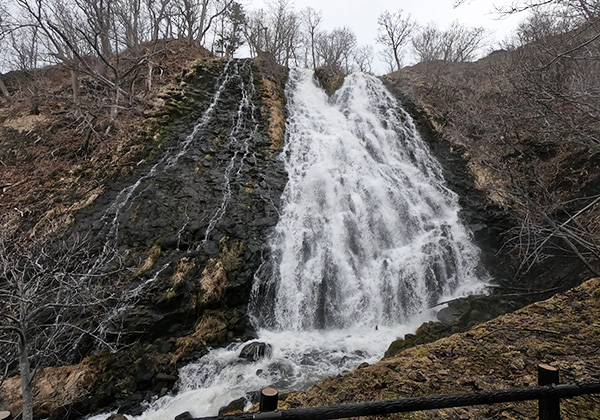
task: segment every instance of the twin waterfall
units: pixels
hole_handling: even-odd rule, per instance
[[[271,385],[283,392],[304,387],[326,377],[355,368],[361,362],[376,362],[395,338],[414,331],[422,322],[432,319],[434,312],[429,308],[446,299],[476,292],[484,287],[485,275],[478,266],[478,251],[458,217],[458,201],[456,195],[445,187],[440,165],[429,153],[408,115],[378,79],[364,74],[353,74],[346,77],[344,84],[331,98],[315,82],[312,70],[292,69],[286,92],[288,111],[284,157],[289,181],[284,191],[279,222],[270,239],[270,254],[256,274],[250,305],[250,313],[258,330],[258,341],[272,345],[271,354],[255,362],[242,361],[239,356],[243,343],[235,343],[226,348],[214,350],[198,361],[187,366],[180,372],[179,394],[158,399],[137,419],[170,420],[186,410],[196,417],[216,415],[219,408],[248,393]]]

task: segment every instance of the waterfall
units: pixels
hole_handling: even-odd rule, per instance
[[[158,398],[137,420],[171,419],[186,410],[196,417],[216,415],[219,408],[236,399],[267,386],[273,386],[284,392],[305,387],[321,379],[380,359],[392,340],[415,330],[421,323],[434,318],[433,306],[445,299],[476,292],[485,287],[486,275],[479,266],[478,249],[471,243],[468,231],[460,222],[458,198],[445,186],[440,165],[430,154],[409,116],[378,79],[361,73],[348,75],[339,91],[329,98],[315,81],[312,70],[293,69],[286,90],[288,112],[284,157],[289,180],[283,194],[280,219],[270,239],[270,251],[255,276],[250,309],[261,342],[271,345],[271,354],[251,363],[239,358],[244,343],[234,343],[225,348],[217,349],[180,370],[179,394]],[[234,167],[226,170],[223,207],[227,205],[227,188]],[[247,149],[241,147],[239,161],[246,159]],[[220,208],[212,217],[216,220],[222,215]]]
[[[413,316],[436,304],[442,296],[448,296],[478,285],[478,252],[458,217],[459,206],[456,195],[445,187],[440,165],[429,153],[409,117],[378,79],[361,73],[348,75],[341,89],[331,99],[314,83],[312,71],[297,69],[291,72],[287,93],[289,113],[287,125],[287,142],[284,151],[289,178],[282,200],[284,207],[271,244],[272,262],[266,266],[272,272],[260,273],[254,288],[253,311],[259,325],[282,330],[303,330],[317,328],[371,327],[406,322]]]

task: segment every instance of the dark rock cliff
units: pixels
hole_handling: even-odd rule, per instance
[[[110,191],[78,215],[77,229],[90,230],[100,247],[115,247],[125,258],[125,263],[133,268],[140,283],[152,280],[142,301],[145,308],[143,317],[134,311],[128,321],[132,331],[143,331],[144,336],[161,335],[174,325],[188,327],[203,309],[223,306],[240,307],[246,303],[252,279],[266,250],[265,241],[269,229],[276,224],[279,198],[286,181],[285,170],[271,139],[267,133],[269,122],[263,113],[262,84],[250,61],[216,61],[199,66],[186,78],[181,92],[170,93],[171,110],[183,114],[172,122],[168,133],[162,133],[153,148],[151,157],[141,164],[127,180],[113,185]]]

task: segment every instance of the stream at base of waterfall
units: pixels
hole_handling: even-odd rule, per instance
[[[391,342],[435,317],[433,307],[441,301],[484,291],[489,278],[479,263],[479,252],[459,217],[458,198],[444,184],[441,168],[419,136],[410,117],[377,78],[360,73],[347,76],[342,87],[330,98],[318,85],[312,71],[292,68],[286,90],[287,102],[286,143],[283,153],[289,180],[283,194],[280,219],[270,239],[270,253],[255,276],[249,311],[259,334],[255,342],[266,343],[268,350],[263,357],[250,361],[239,356],[246,343],[233,343],[225,348],[215,349],[197,361],[181,369],[177,395],[164,396],[151,403],[143,414],[133,418],[141,420],[170,420],[186,410],[196,417],[217,415],[220,407],[270,385],[282,392],[301,389],[320,380],[355,368],[363,362],[373,363],[380,359]],[[109,416],[105,414],[91,419],[99,420]]]

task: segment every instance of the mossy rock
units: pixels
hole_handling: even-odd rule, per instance
[[[322,67],[315,70],[315,76],[327,94],[331,95],[337,91],[343,84],[345,78],[345,74],[339,70],[333,69],[326,67]]]
[[[421,344],[424,344],[435,341],[441,338],[446,337],[452,334],[453,330],[451,326],[447,326],[440,322],[428,322],[421,325],[414,334],[406,334],[404,338],[396,340],[390,344],[390,345],[384,356],[386,358],[392,357],[405,350]]]

